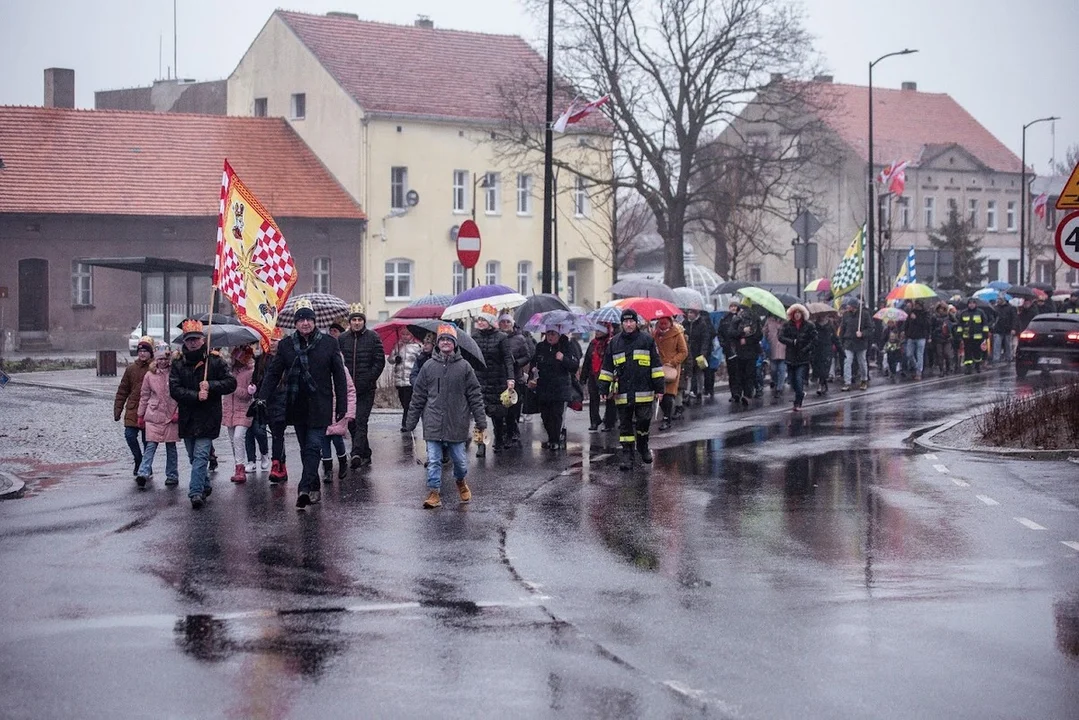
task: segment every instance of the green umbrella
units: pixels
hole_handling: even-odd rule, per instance
[[[775,295],[763,289],[755,287],[745,287],[737,291],[738,293],[755,304],[759,305],[771,313],[781,318],[786,319],[786,312],[782,303]]]

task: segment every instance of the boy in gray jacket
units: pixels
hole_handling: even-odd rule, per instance
[[[427,447],[427,479],[428,495],[422,506],[431,510],[441,506],[440,494],[443,452],[448,450],[452,459],[454,475],[461,502],[466,503],[471,500],[471,492],[466,480],[468,467],[465,443],[469,434],[469,414],[474,420],[477,433],[482,433],[487,426],[481,387],[474,370],[462,357],[457,347],[457,328],[448,322],[439,326],[437,334],[437,351],[422,367],[415,381],[405,427],[408,432],[414,431],[421,417],[424,425],[423,432]]]

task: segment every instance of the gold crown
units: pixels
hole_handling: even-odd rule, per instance
[[[191,319],[187,319],[182,322],[181,327],[182,332],[184,335],[191,333],[204,334],[204,327],[201,321]]]
[[[313,306],[310,300],[306,298],[299,298],[295,304],[295,310],[297,311],[301,309],[309,309],[313,310]]]
[[[361,314],[365,314],[365,308],[362,302],[350,303],[349,311],[350,315]]]

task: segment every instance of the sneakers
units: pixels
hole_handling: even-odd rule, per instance
[[[271,460],[269,455],[264,454],[260,456],[259,463],[259,468],[262,470],[267,470],[271,468]]]
[[[250,474],[254,474],[257,469],[256,463],[252,461],[248,461],[250,462],[245,463],[244,467],[245,473]]]
[[[672,425],[671,418],[664,417],[661,421],[659,426],[659,430],[662,431],[670,429]]]
[[[845,385],[841,386],[841,391],[846,392],[851,390],[851,385],[847,384],[843,384]]]
[[[359,455],[353,455],[351,461],[350,465],[351,469],[358,469],[360,466],[362,461]]]
[[[430,490],[423,504],[423,508],[428,509],[433,509],[441,507],[440,492],[437,490]]]
[[[867,390],[868,386],[868,385],[866,381],[862,381],[859,385],[859,390]]]
[[[269,475],[269,481],[272,483],[283,482],[287,480],[287,473],[284,464],[277,460],[273,460]]]
[[[471,491],[465,480],[457,480],[456,484],[459,494],[461,503],[468,503],[471,499]]]
[[[202,508],[205,503],[205,499],[203,495],[198,494],[190,496],[190,502],[193,509],[198,509]]]
[[[140,475],[135,476],[135,482],[139,488],[144,488],[146,485],[149,479],[146,475]]]
[[[237,463],[235,466],[235,471],[230,480],[234,483],[241,484],[246,482],[246,478],[245,465],[241,463]]]
[[[173,487],[179,485],[179,477],[166,477],[165,482],[165,487]]]
[[[320,491],[308,491],[309,504],[319,504],[321,495]]]

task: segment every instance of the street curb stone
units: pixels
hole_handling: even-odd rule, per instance
[[[22,493],[25,483],[9,473],[0,470],[0,500],[18,497]]]
[[[1034,450],[1018,448],[959,447],[933,442],[933,438],[962,423],[974,420],[974,416],[966,416],[945,423],[913,439],[915,445],[924,449],[934,451],[944,450],[949,451],[965,452],[1009,458],[1039,460],[1070,460],[1074,462],[1079,462],[1079,449],[1043,450]]]

